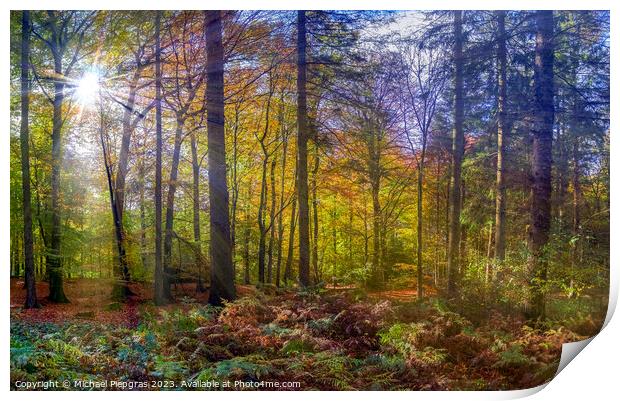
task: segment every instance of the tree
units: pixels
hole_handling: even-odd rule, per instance
[[[164,88],[166,103],[175,116],[175,130],[173,152],[166,198],[166,207],[164,241],[164,269],[168,272],[172,271],[172,248],[176,192],[179,185],[178,178],[182,144],[186,134],[186,126],[191,118],[203,112],[203,107],[196,109],[192,107],[205,78],[202,47],[189,39],[199,25],[198,14],[187,12],[183,12],[168,28],[169,37],[170,59],[174,60],[170,69],[170,80],[173,84],[171,88]],[[164,291],[167,298],[172,298],[170,287],[170,280],[166,279],[164,283]],[[200,123],[191,130],[200,128]]]
[[[162,83],[161,60],[161,40],[160,36],[161,22],[161,11],[157,11],[155,18],[155,85],[156,89],[155,96],[156,122],[156,155],[155,178],[155,262],[154,285],[154,297],[156,305],[161,305],[166,303],[164,288],[164,273],[162,255],[162,103],[161,105],[162,98],[161,89]]]
[[[506,106],[507,100],[506,85],[507,65],[506,42],[505,17],[506,13],[504,10],[496,11],[497,27],[497,46],[498,84],[497,127],[497,158],[496,181],[495,244],[495,258],[499,263],[503,262],[505,255],[505,245],[506,229],[505,225],[506,207],[505,164],[505,152],[506,148],[505,137],[507,133],[507,113]]]
[[[275,87],[275,80],[271,71],[268,78],[268,87],[267,98],[265,108],[265,125],[260,135],[254,133],[260,145],[262,153],[261,184],[260,198],[257,216],[259,231],[258,264],[258,282],[264,285],[265,279],[266,236],[269,229],[273,226],[272,222],[266,227],[265,219],[267,204],[268,189],[267,188],[267,167],[269,163],[269,158],[273,152],[268,149],[273,141],[266,142],[267,137],[270,130],[270,116],[272,103]],[[270,276],[268,282],[272,281]]]
[[[139,85],[144,71],[152,62],[152,54],[145,51],[151,44],[149,35],[141,29],[141,16],[136,20],[134,13],[120,15],[118,22],[119,26],[115,28],[124,33],[130,34],[129,49],[134,59],[127,66],[129,77],[127,84],[128,92],[126,98],[119,99],[113,98],[115,102],[120,103],[123,109],[122,124],[122,136],[115,178],[112,173],[112,166],[108,164],[107,158],[111,158],[111,154],[105,154],[112,149],[104,150],[104,161],[109,172],[109,178],[113,179],[109,188],[114,192],[111,197],[116,234],[119,252],[119,267],[115,284],[112,291],[112,298],[123,302],[129,296],[133,294],[128,285],[131,278],[129,268],[129,262],[126,256],[127,250],[125,226],[123,215],[125,207],[126,187],[126,180],[129,168],[131,139],[136,127],[154,105],[152,101],[140,112],[137,100],[138,91],[150,83]],[[125,23],[139,26],[135,30],[126,28]],[[110,45],[120,45],[119,43],[112,43]],[[126,42],[122,42],[123,46],[127,46]],[[144,40],[144,35],[149,39]],[[123,34],[121,37],[126,38]]]
[[[199,268],[198,275],[197,290],[202,292],[206,291],[203,284],[202,270],[203,260],[201,246],[200,213],[200,164],[198,160],[198,154],[196,134],[195,129],[191,133],[191,149],[192,171],[192,177],[193,183],[192,187],[193,207],[193,225],[195,261]]]
[[[112,298],[117,301],[124,301],[128,296],[133,294],[128,285],[128,271],[127,258],[124,240],[124,235],[121,218],[119,214],[120,208],[118,204],[117,193],[114,188],[114,181],[111,158],[111,153],[109,149],[109,139],[106,133],[107,129],[106,114],[102,103],[100,106],[100,119],[99,134],[103,158],[107,181],[113,221],[118,260],[118,273],[112,293]]]
[[[31,178],[30,173],[29,130],[29,97],[30,85],[29,78],[30,36],[31,24],[29,11],[25,10],[22,13],[21,49],[21,115],[20,138],[22,176],[23,228],[24,268],[26,292],[25,309],[39,307],[36,292],[34,261],[30,182]]]
[[[453,11],[454,46],[453,51],[454,73],[454,124],[452,140],[452,166],[450,191],[450,210],[448,256],[448,292],[450,296],[455,296],[458,290],[459,274],[459,249],[461,233],[461,208],[462,204],[461,193],[461,171],[464,148],[464,135],[463,131],[464,111],[463,84],[463,70],[464,66],[463,55],[462,11]]]
[[[207,61],[207,109],[209,192],[211,283],[209,298],[209,304],[220,305],[224,301],[232,301],[236,297],[231,252],[229,209],[229,197],[226,176],[226,153],[224,131],[224,64],[222,38],[222,26],[221,11],[205,11],[204,15]]]
[[[309,220],[308,191],[308,152],[307,148],[308,136],[307,96],[306,89],[307,80],[306,75],[306,48],[307,44],[306,31],[306,12],[301,10],[297,12],[297,122],[298,126],[297,145],[297,180],[298,210],[299,244],[299,282],[301,286],[305,287],[310,284],[310,278],[309,274],[310,268]]]
[[[62,149],[62,132],[66,117],[63,111],[66,81],[60,78],[69,76],[78,59],[79,54],[83,47],[85,35],[93,22],[92,17],[94,13],[73,11],[69,12],[49,11],[40,23],[40,29],[33,29],[33,33],[46,44],[52,55],[54,76],[52,77],[54,94],[51,100],[53,106],[52,129],[52,160],[51,183],[51,205],[52,221],[47,266],[48,270],[50,291],[49,296],[50,301],[57,303],[65,303],[69,302],[64,292],[61,247],[61,232],[62,228],[61,213],[60,179],[63,154]],[[73,50],[72,55],[68,62],[64,62],[68,50]]]
[[[444,66],[441,55],[434,49],[417,46],[416,51],[409,47],[405,50],[404,71],[407,102],[405,107],[404,118],[405,133],[410,151],[416,155],[417,173],[417,250],[416,254],[417,264],[417,290],[418,298],[423,298],[423,190],[425,162],[429,135],[437,108],[437,103],[443,90],[445,82]],[[414,123],[420,134],[420,142],[419,153],[416,152],[418,148],[414,143],[414,139],[408,127],[407,121],[408,107],[413,111]]]
[[[534,93],[531,131],[533,139],[532,150],[531,220],[529,237],[531,279],[530,283],[531,299],[529,314],[532,318],[545,318],[545,300],[544,296],[547,273],[546,246],[548,242],[551,222],[550,215],[552,148],[554,116],[553,71],[554,58],[553,31],[553,11],[536,11],[536,42],[534,68]]]

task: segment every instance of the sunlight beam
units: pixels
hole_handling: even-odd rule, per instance
[[[86,73],[79,79],[77,87],[75,91],[75,96],[78,102],[83,106],[88,106],[93,104],[97,98],[100,87],[98,74],[92,71]]]

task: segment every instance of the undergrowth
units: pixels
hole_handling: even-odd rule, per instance
[[[195,304],[159,311],[154,306],[145,304],[138,307],[138,325],[116,325],[80,320],[58,323],[22,321],[17,314],[12,315],[10,360],[12,388],[16,381],[67,380],[187,380],[297,381],[300,389],[347,390],[456,389],[512,389],[536,386],[550,379],[555,372],[563,343],[584,338],[561,326],[531,328],[519,319],[495,314],[483,324],[474,324],[436,300],[406,303],[359,301],[351,296],[308,291],[268,296],[260,293],[243,298],[219,308]]]

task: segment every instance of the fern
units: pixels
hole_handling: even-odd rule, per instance
[[[161,356],[156,356],[154,365],[155,369],[152,373],[155,377],[166,379],[180,379],[184,377],[188,372],[184,362],[172,361],[167,360]]]

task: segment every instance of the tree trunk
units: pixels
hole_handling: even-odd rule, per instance
[[[505,258],[505,236],[506,192],[504,175],[505,165],[505,138],[507,126],[506,117],[506,78],[507,68],[505,18],[506,11],[496,11],[498,27],[497,49],[498,67],[498,117],[497,140],[497,160],[496,183],[496,202],[495,225],[495,258],[498,263],[502,263]]]
[[[200,222],[200,213],[199,170],[197,144],[196,140],[195,131],[192,131],[191,136],[192,171],[193,181],[193,223],[194,245],[195,260],[198,270],[198,280],[196,290],[201,292],[205,291],[203,283],[202,269],[203,265],[202,260]]]
[[[185,121],[182,118],[177,120],[173,153],[173,157],[171,166],[170,175],[166,201],[166,216],[164,242],[164,272],[168,269],[172,269],[172,243],[174,220],[174,205],[178,174],[178,168],[180,160],[180,152],[182,143],[183,131]],[[172,299],[170,284],[170,278],[164,273],[164,296],[169,299]]]
[[[418,168],[417,193],[417,295],[418,299],[422,299],[424,295],[423,283],[424,279],[423,272],[423,231],[423,189],[424,169],[426,146],[426,133],[423,133],[423,142],[422,151]]]
[[[237,236],[236,232],[237,224],[237,207],[239,196],[238,167],[238,151],[239,117],[239,102],[235,104],[235,119],[233,133],[233,141],[232,170],[231,174],[232,188],[231,213],[231,256],[233,267],[233,276],[236,276],[236,244]]]
[[[280,188],[279,211],[277,221],[277,240],[276,269],[275,280],[276,288],[280,286],[281,267],[282,259],[284,229],[283,220],[284,202],[285,180],[287,161],[288,138],[283,127],[282,129],[282,135],[281,139],[283,144],[282,157],[282,161],[280,177]],[[283,118],[281,118],[281,124],[283,124]]]
[[[311,196],[313,221],[312,228],[313,226],[312,245],[312,264],[316,282],[320,282],[319,271],[318,249],[319,229],[318,207],[317,190],[317,176],[320,162],[318,149],[317,132],[314,128],[314,163],[312,172],[311,189]]]
[[[39,307],[36,292],[32,222],[30,176],[29,128],[29,93],[30,87],[29,80],[30,30],[30,12],[25,9],[22,13],[21,50],[21,114],[20,137],[22,180],[23,234],[24,262],[24,270],[26,293],[26,298],[24,308],[27,309]]]
[[[549,237],[550,221],[551,178],[553,125],[554,119],[553,70],[554,57],[553,34],[553,11],[536,11],[536,38],[534,84],[534,100],[532,130],[533,141],[532,150],[532,181],[531,191],[532,201],[529,245],[530,251],[530,265],[532,276],[530,284],[531,296],[531,303],[528,313],[530,317],[536,319],[545,317],[545,306],[544,287],[547,277],[547,264],[545,250]]]
[[[489,221],[488,228],[489,232],[487,241],[486,256],[487,259],[485,265],[485,286],[488,285],[491,280],[491,259],[493,256],[493,223]]]
[[[124,109],[122,123],[122,132],[121,147],[118,162],[118,168],[116,178],[114,185],[116,204],[118,209],[118,213],[122,226],[125,194],[125,183],[128,170],[129,152],[131,137],[133,133],[133,128],[131,124],[131,119],[135,103],[137,85],[140,75],[140,68],[136,68],[129,84],[128,99]]]
[[[250,223],[250,202],[252,191],[252,185],[248,185],[248,189],[247,200],[245,207],[244,236],[243,252],[244,272],[244,284],[250,284],[250,238],[251,234]]]
[[[209,191],[211,282],[209,298],[209,303],[215,305],[221,305],[223,300],[230,301],[234,300],[236,295],[231,254],[230,223],[229,216],[229,198],[226,173],[226,157],[224,123],[224,58],[222,40],[222,31],[221,10],[205,11],[205,28],[207,59],[207,110]]]
[[[128,271],[125,247],[124,246],[122,225],[118,206],[114,188],[111,163],[109,160],[109,155],[104,136],[105,125],[103,113],[102,113],[100,127],[100,139],[108,187],[114,227],[116,250],[118,254],[118,264],[115,270],[117,270],[115,282],[112,291],[112,300],[124,302],[132,293],[129,289],[128,284]]]
[[[287,258],[284,271],[284,282],[286,286],[288,284],[288,280],[292,278],[292,264],[294,249],[295,232],[297,211],[296,209],[297,205],[297,190],[295,187],[294,191],[291,209],[290,223],[288,243]]]
[[[578,235],[580,230],[581,222],[581,216],[580,209],[582,194],[580,179],[581,175],[581,171],[579,155],[579,146],[577,141],[574,141],[573,146],[573,172],[572,176],[573,196],[572,204],[573,210],[573,219],[572,226],[574,235]]]
[[[162,85],[160,29],[161,23],[161,11],[156,11],[155,32],[156,47],[155,52],[155,66],[156,72],[155,81],[156,89],[155,98],[156,120],[156,156],[155,179],[155,262],[154,285],[154,299],[156,305],[162,305],[167,302],[164,292],[164,273],[162,255],[162,120],[161,94]]]
[[[306,87],[307,83],[306,72],[306,48],[307,44],[306,33],[306,15],[305,11],[298,11],[297,16],[297,121],[298,125],[297,150],[298,154],[297,167],[297,188],[299,208],[299,283],[303,288],[310,284],[309,270],[310,266],[309,243],[309,222],[308,189],[307,152],[308,131],[307,100]]]
[[[265,283],[265,253],[266,245],[265,214],[267,191],[266,186],[267,188],[266,180],[268,159],[267,158],[267,153],[264,151],[262,166],[261,183],[261,188],[259,206],[257,217],[258,221],[259,231],[258,263],[258,281],[261,285]]]
[[[67,303],[69,302],[64,292],[63,283],[63,275],[61,257],[61,241],[60,182],[60,171],[62,163],[62,141],[61,134],[63,123],[62,109],[64,98],[64,82],[57,80],[54,83],[53,114],[52,137],[52,161],[51,184],[51,203],[52,221],[50,247],[48,251],[49,291],[49,301],[57,303]],[[53,39],[54,70],[57,75],[62,76],[62,57],[58,48],[57,50],[57,38]]]
[[[142,145],[142,153],[138,171],[139,188],[140,218],[140,251],[141,261],[143,269],[147,270],[147,243],[146,232],[147,228],[146,219],[145,187],[145,172],[146,146]]]
[[[269,241],[267,251],[267,282],[272,284],[273,280],[273,250],[275,238],[275,214],[276,202],[275,179],[275,175],[276,161],[275,156],[271,163],[270,172],[270,185],[271,199],[270,210]]]
[[[461,229],[460,225],[461,205],[461,168],[464,149],[464,136],[463,131],[464,109],[463,86],[463,70],[464,66],[463,57],[462,11],[454,11],[454,32],[455,40],[453,53],[455,70],[454,75],[454,125],[452,143],[452,169],[451,180],[449,233],[448,256],[448,293],[450,297],[455,297],[458,293],[459,281],[459,249]]]

